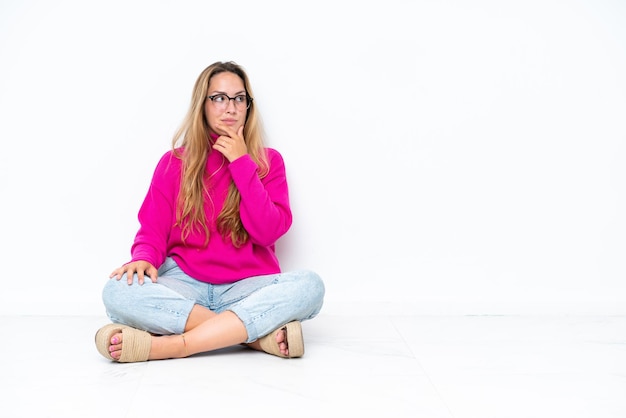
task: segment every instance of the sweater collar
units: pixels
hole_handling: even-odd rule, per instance
[[[210,142],[213,143],[214,143],[217,138],[219,138],[219,135],[216,134],[212,132],[209,133],[210,138]]]

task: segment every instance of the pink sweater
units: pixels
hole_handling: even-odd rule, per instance
[[[256,165],[248,154],[230,163],[222,154],[216,151],[210,151],[207,163],[207,172],[212,174],[209,189],[212,202],[208,199],[205,203],[205,211],[209,226],[210,240],[205,248],[205,234],[194,231],[182,243],[180,227],[174,225],[176,221],[176,204],[180,188],[181,162],[171,151],[164,154],[156,168],[147,194],[138,214],[140,226],[131,249],[132,261],[144,260],[159,268],[167,257],[172,257],[186,274],[198,280],[214,284],[231,283],[248,277],[281,272],[279,262],[275,255],[275,242],[288,231],[292,223],[284,161],[276,150],[267,148],[270,171],[266,177],[259,179]],[[240,214],[242,222],[249,235],[249,240],[241,248],[235,248],[229,239],[225,239],[217,233],[215,222],[224,202],[232,179],[241,193]]]

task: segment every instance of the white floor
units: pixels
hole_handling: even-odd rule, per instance
[[[95,330],[108,321],[103,317],[0,317],[3,341],[0,375],[0,416],[7,418],[28,417],[78,417],[82,418],[115,417],[330,417],[338,416],[493,418],[521,417],[526,418],[626,417],[626,317],[426,316],[334,316],[322,314],[303,325],[307,352],[303,358],[287,360],[238,347],[184,359],[128,364],[110,363],[97,353],[93,341]]]

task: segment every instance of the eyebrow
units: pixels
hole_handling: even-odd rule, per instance
[[[229,96],[228,95],[226,92],[222,91],[216,91],[218,90],[211,92],[211,95],[215,95],[222,94]],[[246,92],[245,90],[241,90],[241,91],[235,93],[233,96],[244,95],[246,94]]]

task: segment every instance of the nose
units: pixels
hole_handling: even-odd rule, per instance
[[[233,98],[229,98],[228,102],[226,105],[226,111],[231,113],[235,111],[236,111],[237,107],[236,106],[235,99]],[[232,105],[232,109],[231,111],[231,107]]]

